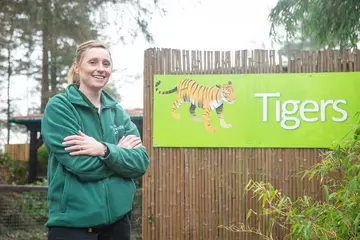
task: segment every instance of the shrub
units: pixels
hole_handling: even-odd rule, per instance
[[[22,184],[26,183],[28,174],[28,162],[22,161],[18,161],[13,159],[6,153],[1,153],[0,151],[0,183],[5,183],[12,184],[10,183]]]
[[[262,213],[255,213],[251,208],[247,216],[249,217],[254,214],[259,215],[264,215],[270,219],[269,232],[263,233],[259,230],[247,228],[243,223],[240,227],[224,227],[237,232],[251,232],[259,235],[265,239],[273,239],[272,230],[276,224],[287,230],[289,239],[344,239],[351,240],[360,239],[360,140],[360,125],[355,128],[354,135],[340,142],[324,154],[323,160],[315,164],[306,171],[304,177],[306,176],[310,179],[315,176],[320,177],[323,187],[325,198],[323,201],[315,201],[308,196],[304,196],[295,200],[283,195],[269,183],[250,181],[245,188],[245,192],[251,191],[256,198],[262,202]]]
[[[48,153],[44,144],[42,144],[37,151],[37,157],[38,161],[37,164],[37,168],[38,176],[45,176],[47,175],[48,157]]]

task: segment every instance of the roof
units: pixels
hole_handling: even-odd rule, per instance
[[[8,120],[10,121],[8,122],[22,124],[37,123],[41,123],[41,121],[43,114],[34,114],[30,115],[20,116],[15,116]],[[143,118],[143,109],[141,108],[129,108],[124,110],[129,114],[131,119],[134,120],[142,120]]]
[[[14,116],[14,117],[9,119],[9,122],[12,123],[24,124],[33,123],[40,123],[42,118],[43,114],[32,114],[34,115],[18,116]]]

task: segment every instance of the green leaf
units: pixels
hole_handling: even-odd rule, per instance
[[[360,212],[357,214],[357,216],[354,222],[354,232],[357,232],[359,230],[359,226]]]
[[[250,218],[253,213],[256,214],[252,209],[249,209],[249,210],[246,217],[247,220]]]
[[[311,221],[307,222],[304,232],[304,236],[306,240],[309,240],[310,238],[310,234],[311,222],[309,222]]]
[[[329,202],[329,193],[327,185],[324,185],[324,188],[325,200],[328,204]]]

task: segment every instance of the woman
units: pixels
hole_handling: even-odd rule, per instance
[[[78,46],[76,57],[68,77],[69,85],[64,93],[58,94],[50,99],[45,109],[42,121],[42,136],[49,155],[48,164],[48,196],[49,218],[46,225],[49,229],[48,240],[61,239],[66,240],[99,239],[125,240],[130,239],[131,224],[130,224],[133,198],[135,193],[135,185],[132,179],[145,175],[149,162],[149,157],[141,142],[137,128],[131,121],[129,116],[111,96],[102,90],[109,80],[112,72],[112,62],[109,50],[101,43],[94,41],[88,41]]]

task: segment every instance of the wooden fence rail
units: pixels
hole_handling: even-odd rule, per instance
[[[359,50],[353,52],[346,50],[340,53],[335,51],[298,52],[293,56],[289,57],[286,66],[283,62],[283,57],[274,50],[231,51],[198,51],[150,48],[145,51],[144,60],[144,121],[143,126],[144,142],[151,157],[151,163],[148,171],[143,180],[143,209],[142,213],[143,239],[149,240],[192,239],[196,240],[227,239],[259,239],[257,235],[235,233],[217,227],[221,225],[228,225],[241,223],[246,223],[246,214],[250,208],[260,212],[260,204],[249,195],[245,195],[243,189],[250,179],[257,181],[269,181],[284,194],[295,198],[307,194],[319,200],[324,196],[318,179],[311,180],[301,179],[303,171],[320,160],[320,153],[326,149],[287,149],[243,148],[152,148],[153,102],[153,74],[216,74],[259,73],[321,72],[342,71],[359,71],[360,67]],[[250,217],[250,227],[259,227],[265,232],[268,223],[266,218]],[[274,238],[283,239],[285,232],[278,227],[274,234]]]

